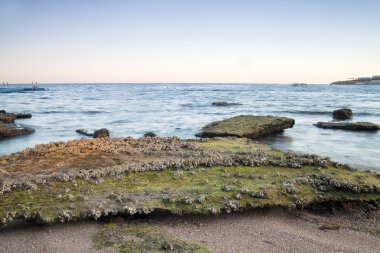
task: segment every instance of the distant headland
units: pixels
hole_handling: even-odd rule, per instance
[[[331,83],[331,85],[380,85],[380,75],[374,75],[376,76],[369,77],[351,78],[347,80],[343,81],[336,81]]]

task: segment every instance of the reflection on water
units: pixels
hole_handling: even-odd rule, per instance
[[[176,136],[190,138],[209,122],[242,114],[286,116],[296,119],[296,126],[280,134],[263,138],[262,141],[278,148],[300,152],[315,153],[326,156],[343,163],[348,163],[355,166],[380,170],[380,133],[351,132],[336,130],[320,129],[313,126],[315,122],[332,120],[330,112],[336,109],[345,107],[353,109],[355,121],[368,121],[380,124],[380,86],[345,86],[311,85],[304,87],[298,87],[287,85],[208,84],[87,84],[75,85],[63,84],[61,85],[45,85],[51,90],[42,92],[0,94],[0,108],[12,112],[32,112],[33,118],[18,121],[37,130],[33,135],[0,141],[0,155],[9,154],[37,144],[84,137],[74,131],[79,128],[109,128],[113,137],[131,136],[139,137],[149,130],[163,136]],[[238,106],[221,107],[211,106],[211,102],[223,101],[243,104]]]

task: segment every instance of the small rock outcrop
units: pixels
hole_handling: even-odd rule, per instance
[[[316,124],[314,124],[316,127],[330,129],[339,129],[357,131],[377,131],[380,129],[379,125],[373,123],[367,122],[319,122]]]
[[[31,114],[21,113],[20,114],[16,113],[8,113],[7,114],[5,110],[0,110],[0,140],[6,138],[11,137],[28,134],[33,133],[35,130],[31,128],[16,124],[15,125],[15,120],[18,119],[31,118],[32,116]]]
[[[77,133],[92,137],[93,137],[94,133],[96,130],[97,129],[76,129],[76,131]]]
[[[223,101],[218,101],[220,102],[213,102],[212,105],[213,106],[225,107],[230,106],[234,106],[243,105],[240,103],[235,103]]]
[[[143,136],[144,137],[155,137],[158,135],[153,132],[149,131],[150,132],[146,132]]]
[[[77,133],[85,135],[91,137],[96,138],[100,138],[109,137],[110,135],[110,133],[108,129],[104,128],[100,129],[77,129],[76,131]]]
[[[245,138],[254,139],[267,135],[274,133],[280,132],[287,128],[291,128],[295,124],[295,120],[290,118],[283,117],[265,116],[260,116],[243,115],[234,117],[221,121],[213,122],[205,126],[202,131],[196,134],[197,137],[205,138],[222,137],[226,137],[228,136]]]
[[[31,128],[15,124],[9,124],[1,123],[0,121],[0,140],[5,138],[18,136],[20,135],[24,135],[33,133],[35,130]]]
[[[17,119],[17,118],[16,114],[12,113],[0,113],[0,122],[2,122],[8,124],[14,123],[15,119]]]
[[[30,118],[33,116],[29,113],[7,113],[3,110],[1,110],[0,113],[0,122],[2,122],[8,124],[15,123],[13,122],[17,119],[21,119]]]
[[[16,119],[24,119],[31,118],[32,116],[32,114],[28,113],[16,113]]]
[[[353,114],[351,109],[338,109],[340,110],[336,110],[332,112],[333,118],[339,120],[344,120],[352,118]]]
[[[101,129],[97,130],[96,130],[93,135],[93,138],[106,138],[110,137],[110,133],[108,129],[104,128]]]

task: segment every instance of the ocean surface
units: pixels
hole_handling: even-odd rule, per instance
[[[294,118],[297,124],[291,129],[287,129],[283,133],[261,139],[265,143],[282,149],[305,153],[313,153],[329,157],[333,160],[360,168],[369,169],[380,172],[380,132],[355,132],[340,130],[321,129],[312,125],[319,121],[332,121],[331,111],[341,108],[351,108],[354,113],[353,121],[367,121],[380,124],[380,86],[341,86],[319,85],[296,86],[286,85],[230,84],[53,84],[49,85],[39,85],[50,90],[36,92],[0,94],[0,108],[10,112],[30,112],[34,116],[30,119],[19,120],[18,123],[37,129],[34,134],[0,141],[0,155],[9,154],[37,144],[74,139],[87,138],[74,131],[80,128],[109,128],[112,137],[141,137],[146,131],[152,131],[161,136],[176,136],[190,139],[207,123],[242,114],[284,116]],[[210,104],[217,101],[223,101],[240,103],[243,105],[227,107],[215,107]]]

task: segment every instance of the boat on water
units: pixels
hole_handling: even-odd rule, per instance
[[[343,81],[339,81],[333,82],[329,85],[380,85],[380,75],[376,75],[376,76],[369,77],[351,78],[347,80]]]
[[[35,86],[31,87],[0,87],[0,93],[6,93],[23,92],[27,92],[40,91],[44,91],[48,90],[47,88],[43,88]]]
[[[291,86],[307,86],[307,84],[305,83],[295,83],[291,84]]]

